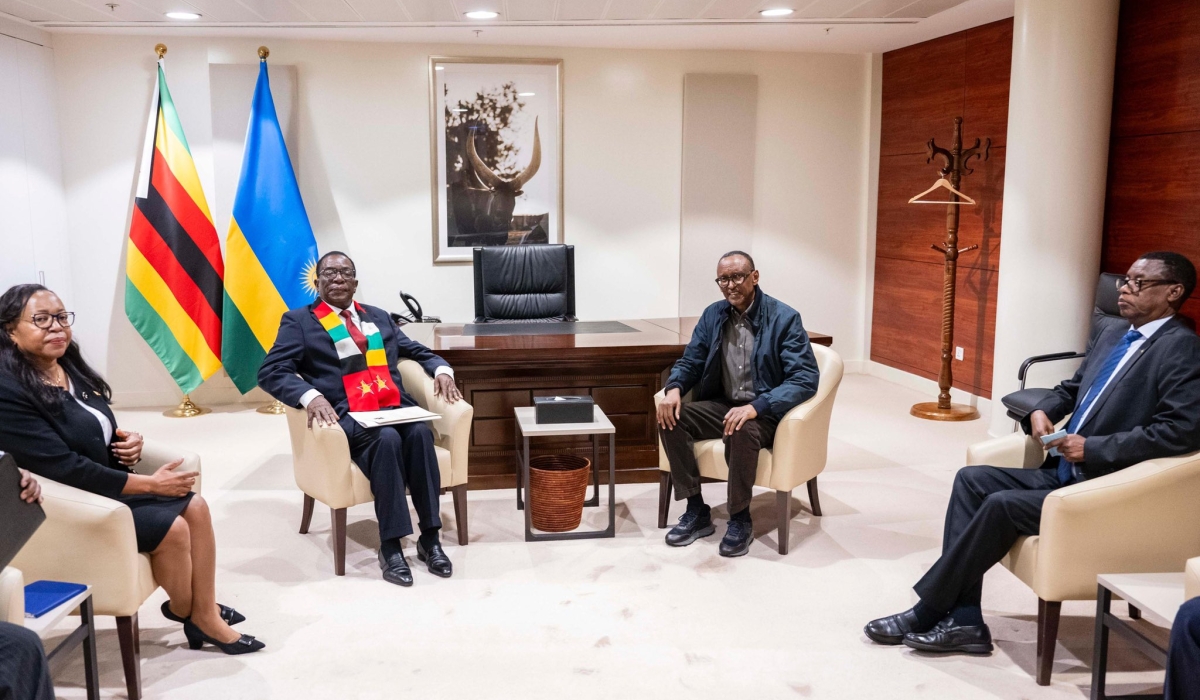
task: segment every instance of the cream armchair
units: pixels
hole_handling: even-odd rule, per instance
[[[1184,585],[1185,601],[1200,597],[1200,557],[1189,559],[1185,566],[1185,578]]]
[[[820,345],[812,345],[820,373],[818,389],[815,396],[789,411],[781,420],[776,432],[772,449],[760,451],[755,486],[776,490],[778,541],[778,553],[787,555],[790,520],[790,492],[798,486],[807,483],[810,504],[814,515],[821,516],[817,487],[817,477],[826,467],[829,425],[835,397],[843,375],[843,361],[834,350]],[[694,447],[703,479],[728,481],[728,467],[724,458],[723,440],[696,441]],[[660,477],[658,528],[666,528],[672,488],[670,466],[660,440],[658,444]],[[660,390],[654,397],[656,410],[666,394]]]
[[[1096,600],[1096,575],[1103,573],[1146,573],[1181,570],[1186,560],[1200,553],[1200,452],[1180,457],[1149,460],[1114,473],[1052,491],[1044,503],[1038,535],[1019,538],[1002,563],[1038,595],[1038,685],[1049,685],[1063,600]],[[1037,440],[1019,432],[973,445],[967,450],[967,464],[1019,468],[1038,468],[1046,456]]]
[[[346,508],[374,501],[369,480],[351,459],[347,439],[340,425],[307,427],[307,412],[288,407],[287,418],[292,447],[295,481],[304,494],[300,533],[307,534],[316,500],[331,508],[334,563],[335,575],[345,574]],[[434,382],[415,361],[402,360],[398,367],[405,390],[425,409],[442,417],[431,422],[443,491],[452,491],[459,545],[468,544],[467,507],[467,463],[473,408],[463,400],[450,404],[434,394]]]
[[[22,571],[13,567],[5,567],[0,573],[0,622],[6,622],[17,625],[24,626],[24,583]]]
[[[138,609],[159,588],[151,571],[149,554],[138,553],[132,515],[126,506],[115,500],[37,477],[42,486],[46,519],[14,559],[12,566],[20,569],[29,580],[54,580],[88,584],[93,587],[94,615],[115,615],[129,699],[136,700],[141,697]],[[143,446],[142,461],[134,468],[139,473],[150,474],[166,463],[183,458],[182,470],[200,472],[200,457],[194,453],[167,448],[147,440]],[[199,493],[200,478],[192,489]]]

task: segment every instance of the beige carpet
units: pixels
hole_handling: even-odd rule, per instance
[[[1081,698],[1089,686],[1093,603],[1066,604],[1052,686],[1043,689],[1033,682],[1036,597],[999,567],[988,575],[983,603],[998,649],[991,657],[936,657],[870,644],[860,632],[865,621],[912,605],[911,586],[937,556],[949,486],[969,443],[985,438],[986,419],[960,425],[920,421],[906,415],[910,403],[929,398],[875,378],[849,374],[843,383],[834,413],[827,470],[820,478],[824,518],[811,517],[803,488],[795,491],[790,555],[780,557],[771,525],[774,496],[764,490],[753,502],[758,538],[747,556],[732,561],[716,555],[727,512],[717,506],[718,535],[682,549],[667,548],[655,523],[657,485],[619,485],[616,539],[525,544],[512,490],[470,492],[470,546],[446,546],[456,568],[452,580],[436,579],[414,562],[416,585],[406,590],[382,582],[375,561],[377,534],[371,505],[350,510],[347,576],[333,576],[327,510],[318,504],[312,533],[298,535],[301,497],[293,482],[285,421],[234,406],[191,420],[172,420],[150,411],[119,411],[121,425],[203,455],[204,493],[212,505],[219,545],[218,597],[248,616],[242,628],[268,643],[264,653],[230,658],[211,648],[188,651],[180,626],[160,617],[161,590],[141,609],[143,680],[146,697],[177,698],[799,698]],[[1161,670],[1115,641],[1109,693],[1149,690],[1161,683]],[[126,696],[112,618],[101,619],[99,654],[104,697]],[[57,679],[62,697],[82,697],[82,662],[76,661]],[[705,486],[709,503],[724,504],[724,484]],[[443,518],[453,528],[450,496],[443,498]]]

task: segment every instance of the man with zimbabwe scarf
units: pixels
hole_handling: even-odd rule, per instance
[[[285,313],[275,342],[257,374],[260,387],[282,403],[307,409],[309,429],[316,422],[322,425],[339,424],[346,433],[352,459],[370,480],[380,532],[379,560],[385,581],[410,587],[414,579],[402,549],[402,538],[414,532],[404,494],[408,489],[420,522],[417,555],[437,577],[450,577],[453,568],[440,543],[440,475],[431,431],[425,421],[364,429],[348,413],[417,405],[403,389],[397,366],[401,359],[416,360],[435,380],[435,393],[451,403],[461,399],[448,363],[421,344],[406,337],[386,311],[353,301],[358,285],[354,263],[343,253],[334,250],[321,257],[316,266],[319,300],[313,304]]]

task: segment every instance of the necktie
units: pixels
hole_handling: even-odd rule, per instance
[[[1075,434],[1081,422],[1119,365],[1132,344],[1143,337],[1139,331],[1131,329],[1122,338],[1113,349],[1080,402],[1068,424],[1066,430],[1067,434]],[[1057,471],[1059,482],[1065,486],[1073,480],[1072,464],[1060,456]]]
[[[340,316],[344,319],[345,325],[352,339],[361,352],[365,355],[368,347],[367,339],[353,321],[350,311],[348,309],[341,311]]]

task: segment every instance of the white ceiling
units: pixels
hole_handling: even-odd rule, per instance
[[[881,52],[1012,15],[1014,0],[0,0],[0,16],[52,32],[90,32],[167,35],[275,36],[349,40],[605,47],[770,50],[836,52]],[[791,7],[796,13],[783,19],[762,19],[758,10],[775,7]],[[465,11],[489,9],[501,14],[495,21],[467,20]],[[176,21],[164,17],[167,11],[190,11],[203,15],[199,21]]]

